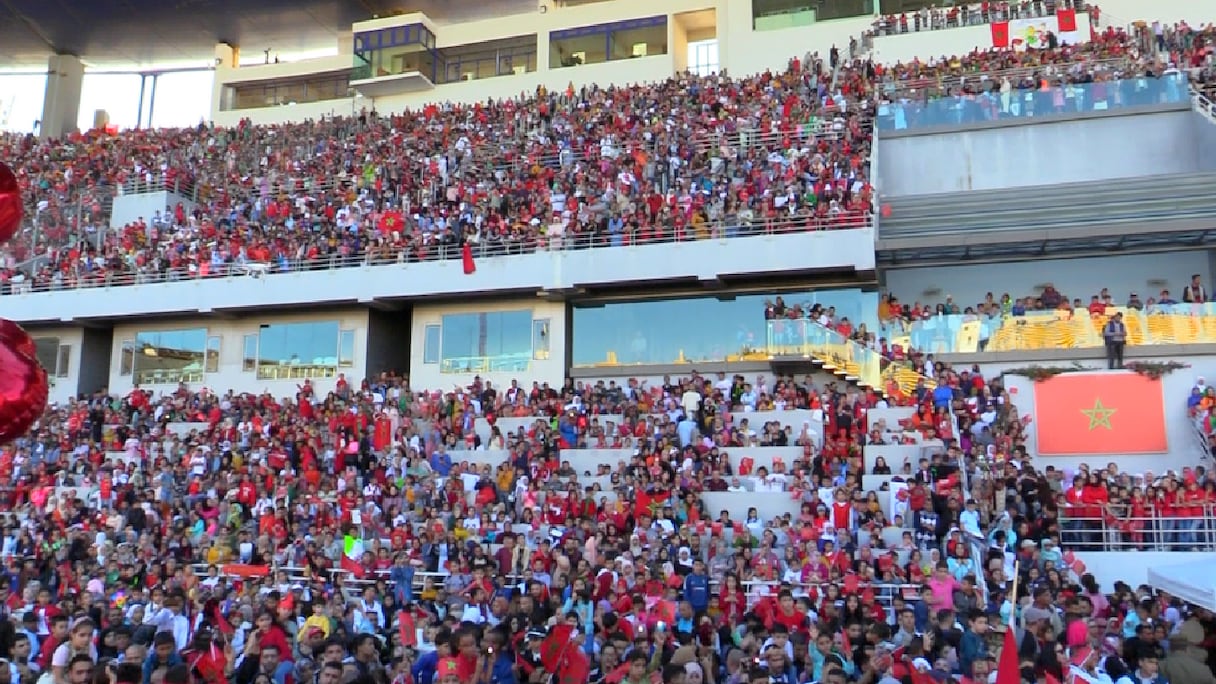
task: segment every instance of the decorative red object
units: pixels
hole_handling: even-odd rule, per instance
[[[23,213],[23,205],[16,177],[12,170],[4,163],[0,161],[0,244],[8,241],[18,232]]]
[[[476,267],[470,243],[465,243],[462,248],[462,256],[463,270],[464,274],[469,275],[475,273]]]
[[[15,324],[4,320],[0,327],[0,367],[5,370],[0,375],[0,445],[26,433],[44,412],[48,396],[48,381],[46,373],[39,364],[34,353],[34,343],[25,331]]]

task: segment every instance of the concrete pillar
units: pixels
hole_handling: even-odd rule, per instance
[[[217,68],[232,69],[238,68],[239,64],[239,47],[224,43],[217,43],[214,48],[215,63]]]
[[[84,66],[79,57],[68,55],[55,55],[49,58],[48,71],[40,133],[41,138],[61,138],[77,130],[84,70]]]

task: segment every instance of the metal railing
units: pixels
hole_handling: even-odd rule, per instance
[[[902,320],[884,322],[880,329],[883,336],[906,347],[927,353],[973,353],[983,350],[991,352],[1032,350],[1051,348],[1089,349],[1104,347],[1102,329],[1109,317],[1117,313],[1123,314],[1128,346],[1141,346],[1216,343],[1216,304],[1153,305],[1146,310],[1123,307],[1111,307],[1104,314],[1092,315],[1084,309],[1076,312],[1048,311],[993,317],[956,314],[936,315],[909,323]]]
[[[1135,517],[1128,515],[1127,505],[1062,506],[1060,510],[1060,546],[1075,551],[1216,551],[1216,508],[1211,504],[1198,502],[1193,505],[1186,503],[1166,509],[1166,514]]]
[[[1095,73],[1130,71],[1135,63],[1128,58],[1108,58],[1104,59],[1081,60],[1060,65],[1044,65],[1029,67],[1020,66],[1003,69],[992,69],[967,73],[954,72],[931,77],[898,81],[884,81],[878,88],[885,94],[892,97],[902,96],[916,98],[936,97],[979,84],[999,88],[1004,79],[1014,83],[1027,79],[1045,75],[1064,76],[1091,71]]]
[[[938,7],[898,13],[908,15],[907,25],[903,25],[896,14],[888,14],[872,23],[872,32],[880,37],[981,25],[1009,20],[1054,17],[1057,9],[1074,9],[1079,12],[1087,10],[1087,4],[1082,0],[1060,0],[1050,7],[1046,3],[1016,2],[1009,3],[1008,11],[996,3],[986,3],[988,7],[986,13],[981,3],[962,4],[956,5],[950,2]]]
[[[1212,123],[1216,124],[1216,104],[1206,95],[1197,88],[1192,86],[1190,92],[1191,100],[1193,109],[1205,117]]]
[[[328,255],[312,259],[276,259],[259,268],[250,268],[250,262],[215,263],[208,260],[190,268],[177,268],[164,271],[108,272],[97,271],[72,273],[67,276],[56,270],[54,278],[40,276],[9,285],[9,292],[17,294],[105,287],[117,287],[224,277],[267,277],[279,274],[391,265],[402,265],[462,259],[462,247],[454,241],[421,246]],[[827,230],[842,230],[872,227],[870,216],[839,215],[832,217],[799,217],[795,218],[742,220],[737,218],[705,225],[703,239],[693,227],[680,231],[670,230],[646,238],[627,234],[585,233],[557,236],[538,235],[512,241],[482,242],[472,245],[474,259],[542,253],[734,239]]]
[[[936,386],[933,380],[922,375],[909,365],[886,358],[879,352],[811,319],[767,320],[767,352],[770,357],[783,356],[799,356],[820,362],[824,369],[842,375],[845,379],[887,394],[910,394],[921,381],[927,388]]]

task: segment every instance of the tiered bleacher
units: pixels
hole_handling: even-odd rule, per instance
[[[781,329],[773,342],[797,349],[819,344],[842,378],[828,387],[777,376],[745,402],[740,379],[688,377],[651,388],[591,383],[554,388],[530,382],[432,393],[387,375],[322,394],[306,381],[292,397],[214,392],[184,385],[174,392],[91,396],[50,408],[33,433],[0,450],[8,584],[0,584],[2,676],[28,684],[84,684],[92,671],[114,683],[377,684],[596,682],[928,683],[992,679],[1013,682],[1205,682],[1212,615],[1165,594],[1122,585],[1100,588],[1073,552],[1079,549],[1214,548],[1210,523],[1216,483],[1201,467],[1142,484],[1109,469],[1085,469],[1067,484],[1061,471],[1037,466],[999,379],[938,363],[930,380],[887,393],[850,384],[870,374],[856,348],[879,350],[881,340],[829,320]],[[275,269],[443,257],[446,247],[473,242],[488,253],[712,237],[724,231],[849,228],[870,212],[866,162],[875,102],[961,76],[1011,68],[1080,75],[1090,60],[1127,59],[1124,75],[1158,74],[1155,57],[1133,55],[1131,39],[1113,31],[1086,47],[846,70],[832,93],[824,65],[795,59],[787,72],[739,79],[680,77],[663,84],[611,89],[581,88],[469,109],[453,105],[287,126],[128,133],[48,143],[5,137],[2,152],[19,161],[37,223],[8,257],[7,287],[50,288],[219,275],[240,264],[263,263]],[[197,214],[174,213],[111,233],[74,224],[68,207],[103,201],[134,178],[155,182],[160,175],[201,202]],[[750,163],[805,173],[773,193],[737,175]],[[936,315],[907,314],[904,353],[936,349],[917,336]],[[650,126],[641,115],[658,102],[673,110],[671,125]],[[1211,422],[1208,390],[1187,402],[1199,422]],[[23,274],[15,262],[37,256],[48,261]],[[889,300],[885,321],[904,317]]]

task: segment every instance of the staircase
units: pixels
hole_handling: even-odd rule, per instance
[[[887,359],[877,352],[831,329],[809,319],[767,321],[767,350],[770,361],[783,358],[807,360],[842,379],[861,387],[872,389],[886,396],[905,396],[913,392],[919,382],[924,381],[926,386],[932,388],[935,382],[918,372],[908,364]]]

